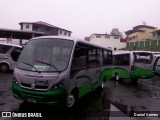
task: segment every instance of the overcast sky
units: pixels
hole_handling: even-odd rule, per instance
[[[126,31],[137,25],[141,25],[144,20],[147,25],[154,26],[160,28],[160,13],[159,15],[160,7],[160,0],[0,0],[0,28],[20,29],[19,22],[30,22],[43,21],[56,26],[72,31],[72,36],[82,38],[86,36],[89,36],[94,33],[100,33],[102,34],[107,32],[108,34],[114,28],[119,28],[120,32]]]

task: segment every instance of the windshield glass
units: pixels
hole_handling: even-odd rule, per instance
[[[22,53],[19,58],[17,65],[18,68],[25,70],[31,71],[48,72],[58,72],[63,71],[67,68],[69,61],[73,45],[73,41],[69,40],[52,38],[40,38],[42,39],[31,40],[25,47],[22,52]]]
[[[151,53],[141,52],[136,52],[135,54],[134,52],[135,58],[135,63],[139,63],[150,64],[152,62],[153,56]]]

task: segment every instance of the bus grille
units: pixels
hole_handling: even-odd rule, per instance
[[[36,85],[35,86],[34,90],[35,89],[47,89],[49,86]],[[21,83],[22,86],[25,87],[31,88],[31,84]]]

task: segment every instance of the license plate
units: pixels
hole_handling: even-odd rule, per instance
[[[37,103],[37,101],[33,99],[29,99],[26,101],[33,103]]]
[[[146,76],[141,76],[141,78],[146,78]]]

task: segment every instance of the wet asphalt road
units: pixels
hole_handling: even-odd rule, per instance
[[[132,85],[130,81],[126,80],[122,82],[118,83],[117,87],[113,79],[106,82],[104,89],[102,92],[98,90],[97,91],[90,94],[79,100],[77,105],[75,109],[72,109],[72,110],[59,107],[45,105],[33,104],[29,104],[22,101],[14,98],[12,95],[11,88],[12,76],[12,72],[8,72],[10,73],[0,73],[0,111],[4,111],[19,112],[23,113],[26,112],[37,112],[42,113],[43,117],[45,116],[49,116],[48,120],[53,119],[65,119],[72,120],[76,119],[78,120],[89,119],[93,120],[94,119],[102,119],[107,118],[108,114],[110,114],[110,120],[117,120],[124,119],[128,120],[132,119],[133,120],[137,118],[132,117],[128,117],[120,118],[118,118],[123,116],[119,115],[117,117],[117,112],[114,111],[119,111],[123,112],[126,116],[129,116],[132,112],[139,111],[148,111],[156,113],[159,115],[159,117],[153,117],[145,118],[143,119],[149,120],[149,119],[153,120],[157,120],[160,119],[160,80],[160,76],[156,76],[152,79],[148,80],[139,80],[138,85]],[[17,120],[19,118],[11,118],[9,119],[12,120]],[[5,118],[5,120],[8,120],[9,118]]]

